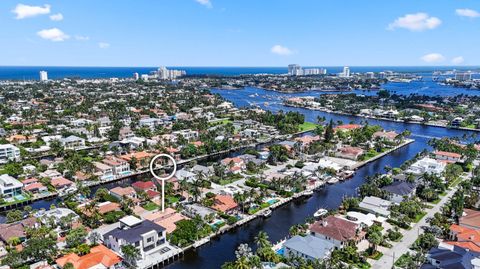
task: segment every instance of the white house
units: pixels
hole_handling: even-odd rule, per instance
[[[17,147],[11,144],[3,144],[5,145],[0,145],[0,163],[6,163],[9,161],[20,161],[21,159],[20,153],[20,149]]]
[[[427,157],[423,157],[425,158],[419,160],[410,166],[406,173],[411,173],[416,175],[420,175],[426,173],[440,175],[444,170],[446,166],[445,162],[440,162],[431,158]]]
[[[62,138],[60,141],[66,150],[67,149],[72,149],[72,150],[84,147],[85,145],[85,139],[72,135],[65,138]]]
[[[10,198],[21,194],[23,185],[21,182],[9,175],[5,174],[1,175],[0,176],[0,194],[1,194],[5,197]]]
[[[166,229],[163,227],[149,220],[141,220],[133,216],[127,216],[120,219],[120,227],[114,229],[103,235],[103,240],[107,247],[118,253],[122,253],[122,245],[133,245],[139,250],[141,259],[145,259],[147,255],[160,251],[166,245]]]

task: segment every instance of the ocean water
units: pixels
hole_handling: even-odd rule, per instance
[[[132,77],[135,72],[142,74],[147,74],[158,69],[158,67],[66,67],[44,66],[0,66],[0,80],[39,80],[39,71],[43,70],[47,71],[50,79],[75,78],[112,78],[110,77],[125,78]],[[283,67],[169,67],[167,68],[186,70],[188,75],[225,75],[260,74],[266,73],[271,74],[282,74],[287,73],[287,66]],[[435,67],[431,66],[419,67],[401,67],[389,66],[367,67],[355,66],[350,68],[352,72],[377,72],[389,70],[397,72],[404,72],[429,75],[434,71],[445,71],[454,69],[461,70],[480,70],[479,66],[463,67]],[[328,67],[325,67],[329,73],[337,73],[341,72],[343,67],[337,66]]]

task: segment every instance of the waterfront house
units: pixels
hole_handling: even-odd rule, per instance
[[[59,258],[55,261],[58,266],[63,269],[66,264],[72,264],[74,269],[98,269],[102,268],[107,269],[113,269],[122,268],[122,258],[117,254],[100,243],[99,245],[91,248],[89,253],[84,255],[80,256],[75,253],[70,253]]]
[[[141,259],[145,259],[147,255],[160,251],[165,246],[166,240],[166,229],[150,220],[141,220],[133,216],[127,216],[120,219],[120,227],[114,229],[103,235],[103,240],[107,247],[118,253],[122,253],[122,245],[134,245],[139,251]]]
[[[374,214],[386,217],[388,217],[390,214],[389,208],[393,202],[386,200],[373,196],[368,196],[363,198],[363,199],[359,204],[359,208],[360,208]]]
[[[410,173],[416,175],[421,175],[425,173],[433,174],[437,175],[441,175],[444,170],[446,166],[445,162],[440,162],[436,160],[432,159],[428,157],[424,157],[413,164],[407,169],[406,173]]]
[[[395,131],[388,131],[390,132],[382,131],[378,131],[374,133],[373,134],[372,138],[375,139],[383,139],[390,142],[394,142],[397,139],[398,135]]]
[[[22,190],[23,184],[19,181],[11,176],[7,174],[2,174],[4,175],[0,175],[0,194],[5,198],[12,198],[18,195],[22,195]]]
[[[103,163],[97,162],[93,162],[93,165],[95,169],[95,173],[94,174],[98,176],[100,179],[101,180],[107,181],[109,180],[113,180],[115,176],[114,175],[113,168],[110,166]]]
[[[245,164],[244,160],[238,157],[235,157],[231,158],[226,158],[222,160],[221,159],[221,164],[225,166],[228,173],[229,172],[236,173],[240,173],[241,171],[241,170],[245,169]]]
[[[161,119],[155,118],[147,118],[143,119],[140,119],[139,124],[139,126],[148,128],[152,131],[154,131],[156,127],[161,125],[163,121]]]
[[[457,153],[442,151],[436,151],[434,152],[435,158],[436,160],[450,162],[448,163],[453,163],[460,162],[462,157],[462,155]]]
[[[353,160],[357,160],[364,152],[364,150],[360,148],[357,147],[345,146],[341,148],[340,148],[335,155],[338,157]]]
[[[51,179],[50,184],[58,190],[64,190],[66,189],[74,186],[74,182],[71,181],[63,177],[56,177]]]
[[[131,174],[130,166],[129,162],[128,162],[123,159],[112,156],[109,156],[104,159],[101,161],[105,164],[111,167],[112,167],[113,173],[116,178],[117,178]]]
[[[414,184],[406,181],[396,181],[391,184],[383,187],[382,186],[382,190],[385,190],[389,195],[389,200],[395,203],[399,203],[401,202],[406,198],[410,198],[415,195],[415,192],[416,188]]]
[[[61,138],[60,141],[66,150],[71,149],[69,150],[73,150],[81,148],[85,146],[85,139],[81,138],[77,136],[72,135],[65,138]]]
[[[238,209],[238,205],[234,200],[232,196],[228,195],[216,195],[214,199],[214,203],[211,207],[214,209],[223,213],[231,214],[232,213]]]
[[[132,186],[137,192],[141,191],[146,192],[150,190],[151,191],[156,191],[157,189],[155,184],[151,181],[138,181],[134,183],[133,182]]]
[[[122,159],[130,163],[132,160],[136,160],[136,163],[137,167],[145,167],[149,164],[150,158],[154,156],[155,155],[144,151],[139,151],[141,152],[134,152],[127,154],[119,156]]]
[[[210,208],[204,206],[200,204],[195,203],[193,204],[185,204],[184,206],[185,210],[181,213],[183,213],[187,216],[193,218],[198,215],[199,216],[203,219],[204,219],[208,216],[213,216],[218,215],[216,211]]]
[[[111,195],[112,195],[118,199],[120,200],[125,198],[123,197],[127,197],[134,200],[134,201],[137,200],[137,195],[135,190],[131,187],[122,187],[118,186],[114,188],[113,188],[109,191]]]
[[[299,257],[313,261],[328,257],[335,247],[335,244],[327,240],[321,239],[312,235],[301,236],[297,235],[284,242],[283,244],[284,256],[288,258]]]
[[[188,218],[184,216],[173,209],[171,208],[166,208],[164,212],[159,211],[145,215],[144,218],[145,219],[152,221],[166,229],[166,233],[169,234],[173,232],[176,228],[176,223],[181,220],[187,219]]]
[[[183,137],[184,139],[188,141],[192,141],[198,139],[199,136],[198,131],[194,131],[190,129],[185,129],[187,130],[183,130],[172,132],[172,136],[173,135],[177,137],[177,140],[179,136]]]
[[[9,161],[19,161],[21,160],[20,149],[17,147],[11,144],[2,144],[4,145],[0,145],[0,163],[6,163]]]
[[[357,129],[362,128],[362,126],[357,124],[347,124],[343,125],[335,126],[334,131],[351,131]]]
[[[363,233],[359,231],[359,226],[353,222],[338,217],[332,216],[331,215],[310,225],[309,229],[312,235],[322,239],[333,243],[336,248],[342,248],[348,241],[359,242],[363,237]]]

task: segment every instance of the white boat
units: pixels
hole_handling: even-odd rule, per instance
[[[266,218],[271,216],[272,212],[270,209],[267,210],[263,212],[263,217],[265,217]]]
[[[315,212],[314,215],[315,218],[319,218],[327,214],[328,212],[328,210],[323,208],[321,208]]]
[[[339,179],[335,177],[333,177],[326,182],[329,184],[334,184],[339,182]]]
[[[305,196],[309,196],[313,195],[313,190],[306,190],[308,191],[304,191],[302,195]]]

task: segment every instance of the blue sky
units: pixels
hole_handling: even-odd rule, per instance
[[[331,0],[142,0],[21,1],[2,0],[0,4],[0,65],[107,66],[284,66],[290,63],[297,63],[306,66],[367,66],[380,65],[391,66],[414,65],[480,65],[480,0],[349,0],[345,1]]]

